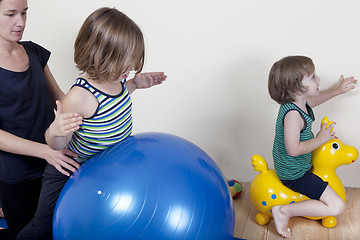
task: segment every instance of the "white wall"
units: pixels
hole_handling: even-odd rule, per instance
[[[317,73],[322,79],[320,89],[325,89],[336,83],[341,75],[359,77],[360,33],[359,1],[355,0],[334,1],[330,0],[306,0],[300,1],[278,0],[217,0],[184,0],[180,1],[162,0],[29,0],[28,24],[24,38],[32,40],[41,44],[53,52],[49,64],[61,88],[66,92],[78,74],[73,63],[73,43],[80,26],[86,17],[94,10],[103,6],[115,7],[129,16],[140,26],[145,36],[147,57],[144,71],[165,71],[168,76],[167,82],[153,89],[136,91],[133,96],[134,108],[134,132],[160,131],[174,134],[190,140],[206,151],[219,165],[226,177],[239,179],[241,181],[251,181],[256,174],[251,165],[251,156],[256,153],[265,157],[272,168],[271,154],[275,119],[277,114],[278,104],[271,100],[267,91],[267,77],[271,65],[284,56],[297,54],[310,56],[315,61]],[[360,102],[359,90],[357,89],[346,96],[342,96],[314,109],[317,119],[313,126],[314,134],[318,131],[321,119],[325,114],[338,123],[336,127],[337,136],[347,143],[360,149]],[[355,162],[352,166],[342,166],[337,170],[346,186],[360,187],[359,163]]]

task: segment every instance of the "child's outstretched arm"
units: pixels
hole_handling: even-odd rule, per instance
[[[344,78],[341,74],[339,85],[337,85],[337,87],[324,91],[320,92],[320,93],[317,97],[312,97],[308,102],[311,107],[314,107],[319,105],[329,100],[334,97],[345,93],[355,88],[355,83],[356,85],[357,80],[352,77]]]
[[[82,117],[75,113],[63,113],[62,105],[60,101],[56,101],[57,109],[56,117],[54,121],[47,130],[45,134],[46,142],[51,148],[55,150],[59,150],[64,149],[67,144],[70,140],[74,132],[79,129],[79,127],[82,123]]]
[[[335,132],[330,130],[335,126],[336,123],[332,123],[329,127],[326,128],[326,124],[323,125],[321,129],[316,136],[312,139],[305,141],[300,141],[300,133],[304,126],[304,121],[302,117],[298,111],[291,111],[286,114],[284,121],[284,134],[285,146],[287,153],[291,156],[297,156],[305,154],[310,152],[314,150],[323,144],[335,137]]]
[[[140,89],[149,88],[156,85],[160,84],[164,81],[165,81],[167,77],[164,73],[165,72],[151,72],[147,73],[142,73],[136,74],[134,78],[126,82],[126,86],[130,94],[134,92],[136,89]]]

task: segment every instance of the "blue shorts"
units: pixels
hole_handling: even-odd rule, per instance
[[[311,199],[314,199],[319,200],[324,191],[328,184],[328,182],[324,182],[320,177],[314,174],[310,170],[307,172],[301,177],[297,179],[293,180],[281,180],[283,184],[294,191],[298,192],[304,195],[305,195]]]

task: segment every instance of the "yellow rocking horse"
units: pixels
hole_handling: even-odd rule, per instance
[[[264,225],[268,224],[272,215],[271,210],[274,205],[284,205],[309,199],[308,197],[299,193],[295,192],[284,186],[276,174],[274,169],[269,170],[266,160],[259,155],[252,155],[252,164],[255,171],[261,172],[255,177],[250,186],[250,195],[251,201],[254,206],[259,212],[256,216],[256,222],[260,225]],[[325,181],[329,183],[329,185],[345,202],[346,196],[344,187],[340,179],[335,172],[336,168],[342,165],[347,165],[353,163],[358,157],[358,152],[356,148],[352,146],[344,144],[340,139],[335,138],[315,149],[312,153],[312,163],[313,165],[312,172],[320,177]],[[337,222],[336,218],[333,216],[329,216],[325,217],[308,217],[308,218],[317,220],[322,218],[322,224],[324,227],[331,228],[336,226]],[[322,126],[325,122],[328,128],[332,123],[325,116],[321,124]]]

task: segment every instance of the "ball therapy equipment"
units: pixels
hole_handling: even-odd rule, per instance
[[[260,172],[253,180],[250,186],[250,195],[251,201],[254,206],[259,212],[256,216],[256,222],[260,225],[266,225],[272,216],[271,210],[274,205],[284,205],[309,199],[308,197],[299,193],[295,192],[284,186],[276,174],[274,169],[269,170],[266,160],[259,155],[253,155],[252,162],[254,170]],[[335,138],[320,146],[312,152],[312,158],[313,168],[312,172],[320,177],[325,181],[329,183],[329,185],[345,202],[346,198],[344,186],[336,173],[336,168],[342,165],[347,165],[353,163],[358,157],[358,152],[356,148],[345,144],[338,138]],[[315,220],[322,219],[322,225],[328,228],[335,227],[337,223],[336,217],[332,216],[319,218],[307,217]],[[331,123],[326,116],[322,121],[321,126],[325,123],[328,128]]]
[[[179,137],[163,133],[141,133],[129,137],[120,143],[89,159],[73,174],[65,185],[59,197],[56,207],[53,220],[53,236],[55,240],[96,239],[193,239],[233,239],[235,217],[232,199],[227,182],[215,162],[203,151],[195,145],[188,141]]]

